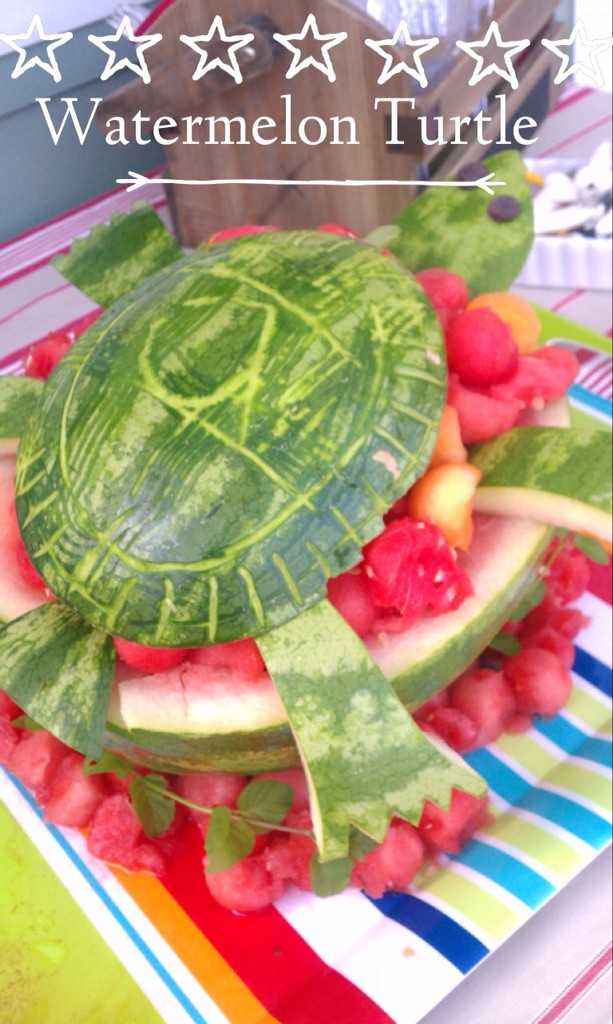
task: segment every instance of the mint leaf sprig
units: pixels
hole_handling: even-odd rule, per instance
[[[98,760],[86,759],[83,765],[83,774],[102,774],[111,772],[121,779],[129,779],[128,793],[135,813],[146,836],[155,837],[166,831],[173,822],[177,804],[209,815],[205,841],[206,874],[226,870],[250,854],[255,846],[256,834],[275,831],[305,836],[314,841],[313,830],[282,824],[293,802],[293,788],[282,780],[268,779],[254,779],[245,786],[238,796],[236,809],[226,805],[206,806],[195,802],[173,791],[166,776],[153,772],[141,773],[135,765],[119,755],[104,751]],[[340,893],[347,887],[353,865],[377,845],[376,840],[353,828],[350,837],[350,855],[322,864],[315,849],[310,864],[311,885],[315,894],[323,898]]]

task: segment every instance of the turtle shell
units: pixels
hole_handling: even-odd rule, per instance
[[[27,552],[53,593],[94,625],[129,639],[158,646],[195,646],[259,634],[293,617],[325,595],[326,579],[357,563],[361,546],[381,529],[384,510],[423,472],[434,443],[446,388],[444,352],[438,321],[418,282],[397,262],[363,243],[322,232],[267,233],[199,250],[153,276],[112,305],[74,345],[51,376],[20,445],[16,478],[16,507]]]

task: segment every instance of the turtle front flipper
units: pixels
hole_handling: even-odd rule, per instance
[[[382,842],[392,816],[396,813],[415,824],[419,821],[425,799],[447,808],[454,787],[482,796],[486,789],[485,782],[455,755],[430,741],[410,717],[362,642],[326,599],[290,621],[258,638],[258,645],[287,712],[309,784],[313,824],[321,860],[325,862],[348,855],[351,825]]]
[[[127,214],[115,213],[107,224],[94,227],[88,236],[75,240],[68,252],[57,256],[51,261],[55,269],[96,303],[105,308],[154,273],[172,264],[183,255],[182,250],[153,208],[142,200]]]
[[[113,643],[110,637],[92,627],[79,616],[57,601],[41,605],[0,629],[0,687],[37,723],[47,729],[63,742],[86,755],[95,758],[100,756],[115,659]]]
[[[43,380],[31,377],[5,375],[0,377],[0,455],[14,454],[16,450],[18,441],[21,437],[32,413],[41,396],[43,388]]]

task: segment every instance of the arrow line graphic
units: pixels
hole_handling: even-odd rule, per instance
[[[128,177],[116,179],[118,185],[126,185],[126,191],[131,192],[151,183],[200,186],[249,185],[308,187],[364,187],[373,186],[404,187],[411,186],[467,188],[479,188],[493,196],[495,186],[505,186],[507,182],[491,180],[495,177],[493,172],[475,181],[469,182],[391,179],[381,180],[331,179],[298,180],[288,179],[252,179],[248,178],[220,179],[198,179],[150,178],[137,172],[129,171]]]

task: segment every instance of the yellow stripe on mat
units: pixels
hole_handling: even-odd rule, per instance
[[[269,1013],[157,879],[145,873],[128,873],[117,869],[113,874],[211,998],[233,1024],[279,1024],[278,1020]]]

